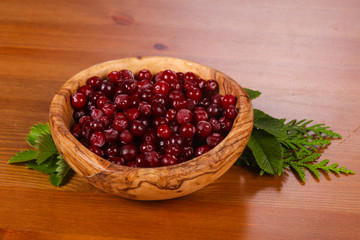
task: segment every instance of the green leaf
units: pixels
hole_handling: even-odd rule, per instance
[[[248,93],[248,94],[251,100],[252,100],[260,96],[261,94],[261,92],[259,91],[254,90],[246,88],[243,89]]]
[[[30,161],[36,159],[37,155],[37,151],[33,150],[25,150],[27,151],[23,151],[19,152],[9,160],[8,159],[8,163],[14,163],[25,162]]]
[[[46,133],[41,134],[36,141],[38,147],[37,158],[37,163],[40,164],[45,161],[53,155],[58,153],[57,149],[53,141],[52,137],[50,133],[44,132]]]
[[[273,135],[268,133],[265,131],[258,129],[254,129],[251,136],[247,146],[251,149],[256,160],[256,161],[261,169],[266,172],[274,175],[279,173],[282,169],[282,148],[280,142]]]
[[[286,129],[285,125],[282,120],[278,119],[275,118],[257,109],[254,109],[254,126],[257,128],[264,130],[269,133],[275,136],[275,137],[284,138],[287,136]]]
[[[38,164],[37,165],[36,160],[30,161],[26,164],[26,167],[32,169],[39,171],[40,171],[46,174],[50,174],[55,172],[57,167],[56,162],[56,158],[57,157],[53,156],[52,157],[40,164]]]
[[[39,123],[34,125],[30,128],[30,131],[28,135],[27,136],[26,141],[33,147],[37,148],[37,142],[36,142],[39,136],[45,133],[49,133],[50,135],[50,128],[48,123],[44,124],[43,123]]]
[[[68,172],[69,172],[70,168],[69,166],[62,157],[61,155],[58,155],[56,165],[57,165],[56,172],[52,173],[49,178],[52,185],[53,184],[55,186],[59,186]]]

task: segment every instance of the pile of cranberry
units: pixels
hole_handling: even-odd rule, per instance
[[[113,71],[103,78],[93,76],[87,80],[87,84],[79,88],[77,93],[71,95],[71,104],[74,109],[75,124],[70,132],[85,146],[96,154],[114,163],[134,167],[155,167],[172,165],[186,161],[203,154],[213,148],[220,143],[232,128],[233,121],[236,117],[238,111],[235,107],[236,99],[233,95],[218,95],[219,84],[214,80],[205,81],[191,72],[184,73],[167,70],[157,73],[154,77],[149,70],[143,69],[135,77],[130,70]]]

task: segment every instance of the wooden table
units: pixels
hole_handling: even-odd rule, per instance
[[[153,202],[132,201],[102,193],[74,174],[64,187],[56,188],[49,184],[47,175],[27,169],[22,165],[8,165],[7,160],[18,151],[29,148],[24,140],[30,127],[37,122],[47,122],[49,105],[57,89],[70,77],[81,70],[99,62],[126,57],[159,55],[179,57],[204,64],[224,72],[235,79],[243,86],[262,91],[262,96],[254,102],[253,106],[279,118],[312,119],[318,123],[325,123],[344,138],[335,142],[324,153],[322,159],[328,158],[355,171],[360,172],[360,2],[355,0],[243,1],[230,0],[220,1],[95,1],[1,0],[0,6],[0,239],[255,239],[360,239],[360,174],[346,176],[322,175],[320,182],[307,173],[307,182],[303,185],[290,170],[280,177],[260,176],[254,170],[234,166],[219,179],[207,187],[191,195],[177,199]]]

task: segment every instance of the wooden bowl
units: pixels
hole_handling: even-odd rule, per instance
[[[95,65],[71,77],[61,88],[54,97],[51,104],[49,117],[51,132],[55,143],[60,153],[73,170],[95,186],[106,192],[131,199],[142,200],[155,200],[175,198],[189,194],[207,185],[217,179],[230,168],[242,153],[250,137],[253,125],[253,111],[251,102],[245,90],[228,76],[214,69],[197,63],[170,57],[138,57],[109,61]],[[239,113],[234,122],[232,129],[224,140],[214,148],[201,156],[177,165],[154,168],[135,168],[114,164],[96,155],[81,144],[70,132],[70,128],[74,123],[73,116],[73,110],[70,104],[70,97],[80,86],[85,85],[88,78],[95,75],[103,78],[110,72],[115,70],[128,69],[135,73],[144,68],[154,73],[167,69],[183,72],[192,71],[205,80],[214,79],[219,83],[221,94],[232,94],[238,97],[237,105]]]

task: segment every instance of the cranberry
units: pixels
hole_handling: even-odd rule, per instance
[[[187,103],[187,107],[186,108],[191,111],[195,108],[196,104],[196,102],[195,101],[191,99],[187,99],[186,101]]]
[[[166,70],[164,71],[163,71],[160,77],[160,79],[166,82],[169,82],[173,80],[177,80],[177,76],[175,72],[171,70]]]
[[[169,154],[165,154],[161,159],[161,165],[164,166],[168,166],[177,164],[178,162],[175,156]]]
[[[221,134],[217,133],[213,133],[207,137],[206,140],[207,144],[212,148],[219,144],[223,139],[223,136]]]
[[[82,127],[82,135],[84,138],[89,139],[91,134],[90,122],[85,122]]]
[[[97,104],[97,100],[102,96],[106,96],[105,95],[103,92],[97,91],[98,92],[94,92],[89,98],[88,106],[90,102],[92,104]]]
[[[152,106],[153,115],[159,117],[157,116],[161,116],[165,114],[166,108],[163,104],[159,103],[154,103]]]
[[[106,103],[109,103],[110,101],[110,99],[108,97],[104,96],[100,96],[97,100],[97,107],[100,108]]]
[[[104,131],[105,129],[105,124],[100,120],[95,120],[91,122],[90,123],[90,127],[91,131],[95,132],[100,131]]]
[[[144,117],[140,117],[136,120],[143,122],[142,123],[145,127],[146,128],[150,127],[150,123],[151,124],[149,119]]]
[[[146,129],[142,121],[138,120],[136,120],[132,122],[131,128],[131,132],[136,136],[140,136],[144,135]]]
[[[206,108],[208,109],[206,109],[209,116],[212,117],[216,117],[220,115],[221,111],[220,107],[216,104],[211,104]]]
[[[125,159],[123,157],[119,157],[115,156],[117,157],[110,157],[109,160],[110,162],[120,165],[125,165]]]
[[[217,82],[214,80],[208,80],[206,83],[206,87],[205,85],[206,90],[210,92],[214,92],[218,90],[219,86]]]
[[[87,148],[90,146],[90,141],[88,139],[84,138],[83,138],[79,140],[81,144]]]
[[[105,80],[106,81],[103,81],[100,87],[100,89],[105,95],[106,96],[110,98],[112,98],[115,92],[116,88],[116,86],[114,82],[109,81]]]
[[[187,101],[184,99],[180,99],[178,100],[174,100],[172,104],[174,109],[177,111],[181,109],[183,109],[187,108]]]
[[[137,154],[137,147],[135,145],[131,144],[126,144],[120,148],[120,153],[119,151],[120,156],[125,157],[123,158],[127,161],[131,161],[135,160],[135,158]]]
[[[210,118],[208,121],[212,126],[212,131],[214,132],[218,132],[221,128],[221,123],[220,125],[219,121],[214,118]]]
[[[105,103],[101,108],[102,112],[109,118],[111,119],[114,115],[116,110],[116,108],[113,104],[109,103]]]
[[[153,123],[154,127],[158,128],[157,127],[163,124],[167,124],[167,120],[163,117],[158,117],[154,119]]]
[[[158,136],[163,139],[168,139],[171,135],[171,131],[168,125],[164,124],[163,124],[159,126],[158,125],[157,132]]]
[[[104,123],[104,126],[106,130],[110,125],[110,119],[106,116],[102,116],[98,119]]]
[[[194,87],[194,88],[191,89],[187,91],[187,97],[197,102],[200,101],[201,97],[202,99],[202,94],[199,88]]]
[[[195,120],[198,122],[202,121],[207,120],[209,116],[208,115],[208,114],[204,108],[200,107],[199,106],[197,110],[195,110]]]
[[[163,72],[161,71],[155,75],[155,82],[157,82],[161,80],[162,80],[161,77],[161,76]]]
[[[90,145],[88,148],[88,149],[97,155],[101,157],[104,155],[102,150],[97,146],[93,145]]]
[[[212,132],[212,126],[209,122],[205,121],[201,121],[197,123],[196,127],[196,131],[199,136],[205,138],[211,134]]]
[[[193,72],[189,72],[185,73],[184,77],[184,81],[189,81],[193,82],[196,81],[197,77],[196,76]]]
[[[229,106],[230,105],[235,105],[236,103],[236,97],[232,95],[228,94],[224,96],[222,100],[222,106],[225,108]]]
[[[208,145],[204,145],[199,147],[195,150],[195,156],[197,156],[197,157],[202,155],[203,154],[207,152],[211,149]]]
[[[104,133],[102,132],[94,132],[90,137],[90,143],[93,145],[100,147],[102,147],[105,143],[106,142]]]
[[[203,98],[199,101],[197,105],[200,107],[207,108],[211,103],[209,99],[210,98],[205,97]]]
[[[194,126],[190,123],[186,123],[182,125],[181,126],[179,130],[180,135],[184,137],[185,138],[192,138],[194,135],[196,130]]]
[[[76,93],[72,95],[71,100],[71,104],[74,108],[78,109],[82,108],[86,105],[87,99],[85,94],[81,93]]]
[[[120,83],[120,77],[119,72],[115,71],[110,72],[108,75],[107,75],[110,81],[114,82],[115,83]]]
[[[144,70],[140,70],[138,74],[138,79],[141,80],[150,80],[152,79],[152,75],[150,71],[146,69],[142,69]]]
[[[213,96],[211,100],[212,105],[213,104],[217,104],[215,105],[221,106],[222,104],[222,100],[223,96],[219,94],[217,94]]]
[[[119,72],[120,79],[124,80],[133,79],[134,79],[134,77],[133,73],[129,70],[124,69]]]
[[[237,109],[233,106],[235,105],[230,105],[226,107],[225,112],[225,117],[229,119],[235,119],[237,115]]]
[[[80,124],[76,124],[72,127],[71,131],[72,135],[77,139],[80,139],[82,136],[82,128]]]
[[[87,98],[91,96],[94,92],[94,89],[91,87],[87,85],[83,85],[85,86],[80,87],[78,91],[80,93],[84,94]]]
[[[169,144],[173,144],[178,145],[181,149],[185,144],[185,142],[183,137],[178,134],[174,134],[170,136],[169,140]]]
[[[155,151],[156,149],[155,143],[154,145],[152,142],[143,142],[140,146],[140,151],[141,153]]]
[[[114,119],[112,127],[119,132],[121,132],[127,129],[129,124],[127,119],[117,117],[117,118]]]
[[[171,121],[173,122],[169,122],[168,124],[170,128],[172,133],[177,133],[179,131],[180,127],[180,125],[175,121]]]
[[[156,151],[153,151],[149,152],[145,152],[144,155],[145,159],[147,163],[148,167],[156,167],[160,166],[160,156]]]
[[[100,118],[100,117],[104,116],[104,114],[100,109],[96,109],[96,108],[92,110],[91,109],[90,115],[93,120],[99,120]]]
[[[142,93],[142,91],[144,91],[146,89],[151,89],[152,91],[153,83],[149,80],[143,80],[139,82],[138,83],[138,93]]]
[[[145,155],[144,154],[141,154],[137,155],[135,159],[135,163],[136,167],[138,167],[143,168],[148,167],[148,163],[145,158]]]
[[[184,78],[184,73],[180,72],[177,72],[176,74],[179,81],[182,82]]]
[[[155,130],[153,129],[148,129],[144,132],[146,133],[142,136],[142,141],[147,142],[151,142],[156,143],[157,139],[157,135],[156,137],[157,134]]]
[[[190,146],[185,146],[183,149],[183,150],[181,154],[185,159],[189,159],[193,158],[194,154],[194,148]]]
[[[168,97],[170,101],[179,100],[185,100],[185,98],[182,92],[175,90],[173,91],[171,91],[168,96]]]
[[[171,122],[176,120],[176,110],[172,109],[168,109],[165,114],[165,119],[168,121],[166,122]]]
[[[107,149],[106,147],[105,153],[109,158],[118,156],[120,151],[120,148],[116,145],[113,145],[109,146]]]
[[[220,130],[224,133],[226,133],[230,131],[232,127],[232,123],[233,124],[231,120],[224,117],[222,118],[220,118],[219,121],[221,127]]]
[[[166,82],[161,80],[161,81],[156,82],[154,86],[154,93],[156,94],[160,94],[167,95],[170,89],[169,84]]]
[[[74,119],[77,121],[81,118],[85,116],[86,112],[83,108],[81,109],[75,109],[73,115]]]
[[[181,150],[178,144],[171,144],[167,146],[165,150],[165,153],[168,154],[175,156],[178,156],[179,155]]]
[[[87,116],[84,116],[79,119],[79,123],[81,126],[86,122],[91,122],[92,121],[91,117],[86,115]]]
[[[115,104],[118,109],[123,110],[129,107],[130,105],[130,100],[128,95],[126,94],[120,94],[116,96],[115,100]]]
[[[130,106],[132,108],[136,108],[138,107],[138,103],[140,99],[139,100],[139,96],[138,93],[136,93],[134,94],[129,96]]]
[[[126,130],[122,131],[119,135],[119,138],[122,144],[125,144],[132,143],[134,139],[134,135],[128,130]]]
[[[153,93],[152,89],[145,89],[141,91],[139,97],[142,100],[147,102],[151,102],[150,101],[153,95]]]
[[[182,86],[179,81],[175,80],[174,81],[170,81],[169,84],[170,90],[173,91],[180,91],[182,90]]]
[[[190,110],[186,109],[183,109],[179,110],[176,114],[176,119],[179,124],[189,123],[192,122],[193,117],[193,113]]]
[[[87,81],[87,85],[91,87],[95,90],[99,90],[102,82],[102,79],[101,78],[97,76],[94,76],[90,78]]]
[[[135,80],[133,79],[128,79],[123,82],[122,86],[124,93],[129,94],[127,95],[131,95],[135,93],[136,93],[137,89],[137,84]]]
[[[130,121],[134,121],[139,118],[141,114],[138,109],[134,108],[130,108],[125,111],[126,118]]]
[[[112,128],[108,128],[110,129],[103,130],[105,131],[103,132],[105,137],[106,143],[110,144],[114,144],[117,143],[117,142],[119,138],[119,132]]]
[[[167,105],[166,96],[162,94],[158,93],[156,94],[154,94],[151,98],[150,104],[151,103],[153,105],[159,103],[163,105]]]

